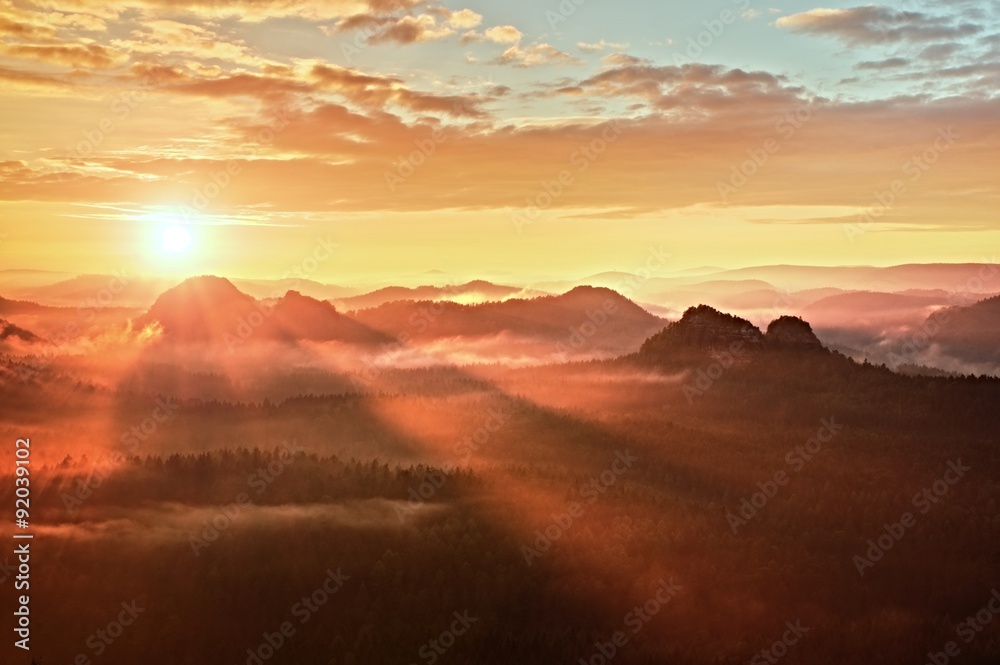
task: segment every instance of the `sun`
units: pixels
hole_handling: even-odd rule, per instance
[[[161,239],[161,248],[163,252],[170,254],[180,254],[186,252],[191,243],[191,237],[189,232],[185,227],[174,225],[168,227],[162,232]]]

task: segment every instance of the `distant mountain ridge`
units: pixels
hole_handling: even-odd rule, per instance
[[[346,297],[331,299],[341,310],[357,310],[368,309],[392,302],[401,301],[424,301],[474,299],[482,301],[504,300],[515,296],[534,295],[546,295],[541,291],[526,291],[520,287],[500,285],[483,280],[474,280],[463,284],[444,286],[419,286],[415,287],[393,286],[384,287],[367,293]]]
[[[276,300],[260,301],[240,291],[227,279],[211,276],[190,278],[161,294],[147,312],[133,320],[133,328],[139,330],[154,326],[161,328],[165,341],[184,343],[231,343],[246,340],[293,342],[300,341],[337,341],[352,344],[375,344],[398,340],[424,342],[448,338],[478,338],[506,334],[516,338],[529,338],[557,345],[622,353],[634,351],[650,335],[662,328],[665,322],[611,289],[580,286],[563,295],[489,302],[469,305],[443,300],[400,300],[341,314],[333,304],[290,291]],[[473,282],[473,288],[484,288]]]
[[[350,318],[342,315],[329,303],[305,296],[296,291],[288,291],[284,296],[270,303],[259,301],[237,289],[228,279],[212,276],[201,276],[189,279],[161,294],[147,312],[133,321],[133,327],[139,329],[159,325],[168,341],[185,342],[225,343],[229,345],[249,339],[291,342],[298,341],[325,341],[336,340],[353,343],[370,344],[385,341],[385,336],[365,329]]]
[[[164,290],[176,285],[177,281],[169,279],[139,279],[123,273],[116,275],[92,274],[79,275],[50,284],[15,290],[17,297],[54,306],[75,307],[99,301],[103,307],[144,307]]]
[[[223,344],[264,341],[292,344],[303,342],[338,342],[349,345],[426,344],[452,339],[463,340],[465,358],[476,357],[479,349],[495,358],[536,357],[559,361],[551,352],[571,351],[576,358],[628,355],[640,350],[646,357],[666,357],[672,354],[724,350],[737,341],[747,349],[817,351],[827,348],[895,366],[884,354],[897,352],[932,311],[925,327],[934,331],[911,358],[914,363],[953,371],[997,373],[1000,363],[1000,295],[967,306],[942,308],[941,302],[963,303],[975,293],[956,294],[942,289],[891,293],[867,291],[839,292],[835,289],[799,293],[821,298],[785,316],[778,307],[767,307],[770,290],[750,291],[760,309],[747,311],[704,304],[680,310],[642,306],[609,287],[577,286],[562,294],[527,297],[517,288],[477,279],[458,286],[390,287],[348,298],[358,304],[369,298],[378,305],[349,311],[332,299],[317,298],[295,288],[257,299],[221,276],[194,277],[160,293],[145,312],[117,307],[56,307],[0,297],[1,339],[18,344],[80,336],[94,337],[115,326],[122,330],[130,316],[133,331],[156,327],[164,342]],[[846,333],[830,328],[830,323],[843,323]],[[458,347],[439,344],[442,354]],[[276,283],[263,281],[256,286],[260,289]],[[306,281],[313,290],[326,287]],[[827,347],[816,337],[814,323]],[[762,285],[742,282],[740,288]]]
[[[505,333],[546,340],[572,348],[584,347],[624,353],[633,351],[651,334],[663,327],[666,322],[615,291],[602,287],[580,286],[564,294],[467,305],[446,301],[394,301],[374,308],[352,312],[351,316],[367,326],[387,332],[404,331],[413,339],[420,341],[453,337],[480,337]]]

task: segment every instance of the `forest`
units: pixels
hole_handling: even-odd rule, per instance
[[[173,662],[290,663],[729,663],[752,662],[821,663],[924,662],[954,641],[964,663],[994,663],[1000,653],[1000,621],[970,627],[1000,583],[1000,476],[996,451],[1000,381],[992,378],[904,376],[827,351],[753,353],[716,372],[717,352],[692,350],[669,358],[639,353],[617,359],[511,369],[498,364],[383,371],[367,392],[343,376],[325,376],[338,392],[291,394],[302,378],[295,370],[266,379],[274,398],[234,399],[212,373],[184,372],[183,390],[203,397],[171,397],[162,365],[140,366],[116,388],[89,383],[68,358],[16,391],[4,387],[2,413],[7,435],[28,431],[39,457],[32,515],[37,535],[31,608],[40,618],[33,633],[43,663]],[[125,607],[141,608],[129,625],[115,625]],[[3,505],[12,504],[13,482],[3,481]],[[15,371],[18,360],[4,357],[4,370]],[[956,480],[949,463],[968,469]]]

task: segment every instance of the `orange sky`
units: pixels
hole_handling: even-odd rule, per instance
[[[0,252],[3,268],[38,268],[70,272],[207,273],[276,278],[312,255],[320,238],[338,248],[310,277],[330,283],[441,269],[457,276],[570,277],[605,270],[635,270],[656,246],[671,253],[674,268],[788,263],[829,265],[988,260],[1000,237],[1000,102],[1000,30],[996,3],[961,2],[920,10],[891,5],[830,9],[797,1],[764,11],[730,0],[688,8],[582,4],[570,14],[557,3],[438,3],[421,0],[307,1],[114,0],[107,2],[22,0],[0,2],[0,153]],[[171,225],[187,229],[192,245],[182,251],[164,252],[161,236]]]

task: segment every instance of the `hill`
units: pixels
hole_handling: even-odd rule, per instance
[[[483,280],[474,280],[464,284],[440,287],[427,285],[415,287],[389,286],[360,295],[332,299],[337,306],[343,310],[357,310],[373,308],[391,302],[408,300],[413,301],[427,301],[448,300],[460,302],[480,302],[506,299],[522,293],[522,289],[518,287],[499,285]]]
[[[148,307],[163,290],[175,285],[177,280],[135,278],[128,275],[84,274],[49,284],[27,288],[16,289],[12,292],[19,298],[54,306],[76,307],[86,304],[98,303],[104,306],[127,307]]]
[[[146,313],[134,320],[134,328],[141,329],[158,323],[167,339],[174,341],[197,342],[222,341],[226,335],[234,335],[241,322],[258,316],[263,317],[264,307],[253,298],[239,291],[229,280],[213,276],[199,276],[187,280],[161,294]]]
[[[940,329],[932,339],[939,344],[943,352],[965,362],[974,363],[1000,363],[1000,296],[995,296],[965,307],[954,307],[932,314],[925,323],[925,329],[934,330],[940,325]]]
[[[160,295],[148,312],[133,321],[133,328],[140,329],[153,325],[159,325],[167,341],[186,343],[206,342],[231,344],[243,340],[296,342],[301,341],[339,341],[365,344],[386,341],[386,336],[370,331],[350,318],[341,314],[329,303],[311,298],[296,291],[290,291],[280,298],[269,303],[259,301],[237,289],[229,280],[213,276],[202,276],[189,279]]]
[[[356,320],[372,328],[395,336],[405,331],[412,340],[423,341],[454,337],[480,337],[505,333],[520,337],[530,337],[564,344],[570,348],[589,348],[625,353],[633,351],[651,334],[664,326],[664,320],[650,313],[615,291],[599,287],[577,287],[562,295],[464,305],[452,302],[397,301],[350,313]]]
[[[258,333],[261,338],[293,342],[301,340],[318,341],[337,341],[356,344],[375,344],[389,341],[389,337],[368,328],[353,319],[338,312],[332,304],[306,296],[296,291],[288,291],[285,295],[273,303],[266,318],[260,326]]]
[[[0,341],[4,341],[18,339],[24,342],[34,343],[43,341],[41,337],[6,320],[0,318]]]
[[[789,350],[822,351],[824,347],[813,332],[810,324],[800,318],[783,315],[770,323],[765,334],[747,320],[730,314],[721,312],[707,305],[698,305],[685,311],[681,319],[670,324],[661,331],[644,342],[639,353],[640,357],[658,360],[687,359],[693,354],[721,352],[755,352],[765,350]]]

